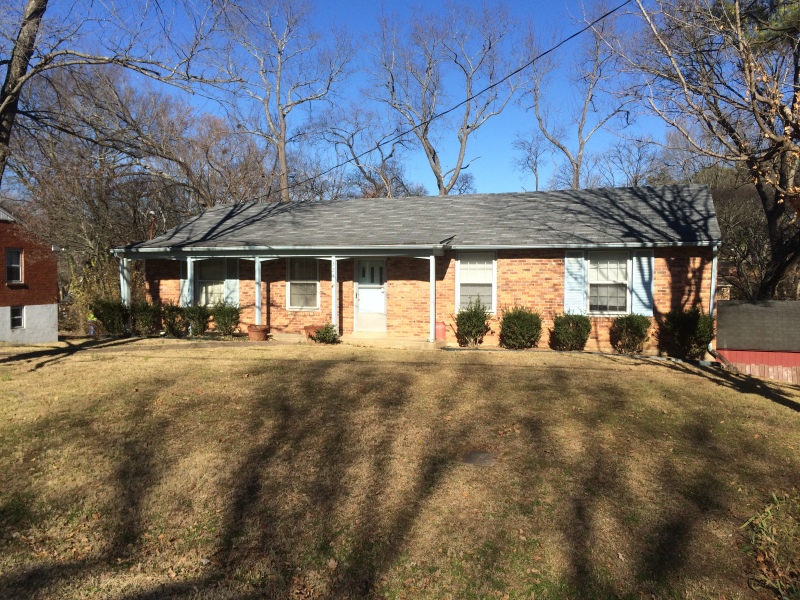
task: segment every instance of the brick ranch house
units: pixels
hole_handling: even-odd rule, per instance
[[[8,212],[0,207],[0,246],[5,262],[3,284],[0,288],[0,341],[22,344],[56,342],[58,338],[58,300],[57,257],[51,246],[39,241]]]
[[[554,315],[566,311],[590,315],[594,325],[588,349],[610,349],[609,329],[613,316],[634,312],[659,318],[671,309],[696,306],[713,313],[716,255],[721,238],[709,189],[704,186],[680,186],[386,199],[355,199],[308,203],[249,203],[216,207],[154,239],[113,250],[120,259],[123,299],[129,299],[130,259],[145,260],[147,294],[152,301],[209,304],[222,299],[241,305],[245,324],[267,324],[274,333],[302,332],[305,326],[333,322],[346,337],[362,334],[434,339],[436,321],[447,323],[447,342],[455,342],[453,314],[476,297],[492,309],[491,331],[484,343],[497,344],[502,308],[522,304],[540,312],[545,327],[551,327]]]

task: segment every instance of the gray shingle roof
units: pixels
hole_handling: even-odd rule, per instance
[[[591,245],[673,245],[707,245],[719,241],[720,235],[709,188],[703,186],[688,185],[657,188],[618,188],[391,199],[354,199],[325,202],[280,204],[249,203],[216,207],[152,240],[128,246],[129,250],[221,248],[289,248],[296,247],[351,248],[369,246],[430,245],[517,247],[557,247]]]
[[[718,303],[717,341],[716,345],[718,349],[768,351],[800,352],[800,301],[765,301],[754,304],[738,301],[722,301]]]

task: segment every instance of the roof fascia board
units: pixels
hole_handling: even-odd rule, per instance
[[[458,251],[481,250],[507,250],[544,249],[564,249],[627,248],[637,249],[646,248],[677,247],[715,247],[719,246],[720,242],[715,240],[710,241],[696,242],[631,242],[609,243],[595,243],[561,244],[537,245],[453,245],[448,248]]]
[[[331,257],[344,258],[362,256],[405,256],[418,257],[420,253],[426,251],[435,256],[443,256],[445,247],[440,245],[405,245],[401,246],[328,247],[265,247],[261,248],[247,247],[193,247],[184,249],[168,248],[117,248],[110,251],[119,258],[160,258],[211,257],[266,258],[317,257]]]

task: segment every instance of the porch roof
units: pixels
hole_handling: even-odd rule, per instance
[[[520,248],[702,246],[719,244],[720,235],[709,187],[694,185],[661,187],[615,188],[452,196],[381,199],[353,199],[307,203],[247,203],[215,207],[154,239],[115,249],[116,254],[134,257],[180,254],[278,255],[327,252],[331,254],[441,252],[443,248],[465,249]]]

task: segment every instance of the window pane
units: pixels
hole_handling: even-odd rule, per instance
[[[491,310],[492,306],[492,284],[461,284],[460,289],[460,308],[464,308],[468,306],[471,300],[473,302],[478,299],[487,309]]]
[[[623,283],[627,284],[627,270],[628,252],[589,252],[589,279],[590,283]]]
[[[289,306],[292,308],[317,308],[317,283],[297,283],[293,282],[289,284],[290,294]]]
[[[290,259],[289,280],[292,281],[316,281],[318,276],[317,273],[317,259],[309,258],[295,258]]]
[[[490,253],[471,253],[469,254],[459,254],[459,273],[461,283],[471,283],[492,284],[492,268],[494,256]]]
[[[22,281],[22,252],[19,250],[6,250],[6,282],[18,282]]]
[[[217,281],[215,282],[199,282],[199,288],[198,303],[207,306],[211,306],[217,303],[224,302],[225,294],[225,281]]]
[[[627,312],[627,284],[591,284],[589,289],[590,301],[590,311],[598,311]]]
[[[24,307],[11,307],[10,311],[11,313],[11,329],[24,327]]]

